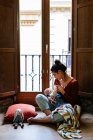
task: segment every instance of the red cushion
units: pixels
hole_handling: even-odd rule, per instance
[[[12,121],[13,121],[14,115],[15,110],[19,108],[23,111],[24,116],[24,120],[26,120],[30,117],[34,117],[38,114],[35,112],[35,107],[33,105],[23,104],[13,104],[15,105],[11,105],[8,109],[5,115],[4,120],[9,122]]]

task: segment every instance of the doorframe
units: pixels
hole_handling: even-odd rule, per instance
[[[73,1],[75,0],[72,0],[72,44],[71,57],[71,61],[72,59],[71,64],[72,67],[71,71],[71,75],[76,78],[76,54],[77,42],[76,37],[77,39],[77,6],[76,8],[77,4],[76,5],[77,1],[78,0]]]
[[[41,0],[42,2],[41,1],[42,7],[41,5],[42,11],[42,92],[21,92],[20,89],[20,22],[19,17],[20,17],[19,13],[20,15],[19,6],[19,1],[21,0],[18,0],[18,10],[17,8],[18,14],[17,12],[18,16],[18,20],[17,18],[18,22],[17,20],[18,24],[18,44],[19,48],[18,55],[19,56],[18,59],[18,69],[19,67],[18,72],[19,70],[18,77],[19,77],[18,80],[18,87],[17,102],[29,103],[35,105],[36,107],[35,98],[38,93],[44,94],[43,93],[44,89],[48,87],[49,87],[49,72],[50,74],[49,65],[49,29],[50,31],[49,26],[49,20],[50,22],[49,17],[49,0],[43,1],[45,0]],[[47,54],[46,52],[46,43],[48,46]]]
[[[49,64],[50,66],[49,60],[50,46],[49,47],[50,43],[48,42],[50,42],[49,37],[50,33],[49,35],[50,31],[50,27],[49,29],[50,25],[50,11],[49,13],[50,9],[49,11],[50,7],[50,1],[48,0],[42,0],[42,66],[43,70],[42,77],[42,92],[45,88],[49,87],[49,77],[50,71]],[[49,48],[46,48],[47,47]]]

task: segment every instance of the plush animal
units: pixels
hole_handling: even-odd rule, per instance
[[[19,124],[20,125],[22,129],[24,126],[23,122],[24,120],[24,115],[22,110],[20,109],[16,109],[15,113],[14,114],[13,125],[16,130]]]

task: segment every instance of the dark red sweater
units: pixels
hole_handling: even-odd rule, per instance
[[[77,104],[78,104],[78,81],[77,80],[73,78],[67,85],[64,89],[65,90],[65,94],[64,94],[62,99],[66,102],[71,104],[73,106]],[[57,79],[56,78],[54,84],[56,85],[60,85],[60,81]],[[61,92],[61,94],[62,94],[62,93]]]

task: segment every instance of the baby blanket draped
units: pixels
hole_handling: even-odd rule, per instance
[[[76,105],[75,104],[74,108],[70,105],[72,104],[67,104],[60,106],[61,107],[55,109],[54,111],[55,113],[58,112],[61,116],[62,114],[62,118],[65,120],[61,123],[59,123],[57,130],[57,131],[62,137],[68,139],[66,138],[70,139],[73,138],[77,138],[79,139],[83,137],[79,134],[79,133],[82,131],[78,129],[80,126],[79,120],[80,112],[81,111],[80,106]]]

